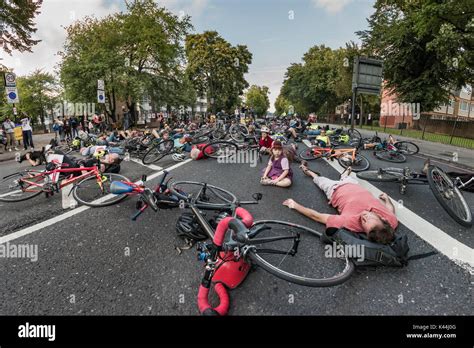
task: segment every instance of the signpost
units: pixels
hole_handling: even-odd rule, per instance
[[[380,95],[382,82],[383,62],[380,60],[356,56],[354,62],[353,69],[352,90],[353,94],[352,101],[351,122],[351,129],[354,129],[354,121],[355,117],[352,117],[355,113],[355,103],[357,94],[367,94]]]
[[[106,104],[105,103],[105,87],[104,80],[98,80],[97,95],[97,99],[98,103]]]

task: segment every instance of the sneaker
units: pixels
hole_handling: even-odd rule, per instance
[[[13,150],[11,149],[7,150],[10,152]]]
[[[19,150],[16,146],[15,149],[14,147],[15,151],[19,151]]]

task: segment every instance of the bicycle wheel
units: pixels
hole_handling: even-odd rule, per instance
[[[220,140],[225,138],[227,133],[223,130],[223,129],[219,128],[215,130],[211,133],[213,139],[215,139]]]
[[[349,166],[351,166],[353,172],[358,172],[367,170],[370,166],[370,163],[366,157],[358,153],[355,156],[355,158],[353,162],[352,160],[352,156],[348,154],[344,154],[338,157],[338,161],[341,166],[345,168]]]
[[[246,126],[239,124],[235,124],[230,127],[229,132],[230,136],[234,141],[238,142],[242,142],[246,139],[245,138],[249,133],[249,132]]]
[[[174,141],[170,139],[166,140],[164,140],[153,146],[145,153],[142,159],[143,164],[150,164],[154,163],[158,161],[168,154],[174,147]]]
[[[99,185],[95,176],[93,176],[86,178],[73,187],[73,197],[79,202],[88,206],[95,207],[102,207],[111,205],[117,203],[128,196],[125,194],[118,195],[110,193],[110,186],[113,181],[130,181],[129,179],[119,174],[109,173],[102,173],[102,189]]]
[[[228,208],[232,204],[237,202],[236,196],[232,193],[222,188],[204,183],[188,181],[179,181],[175,182],[172,182],[169,187],[172,194],[181,199],[187,202],[191,198],[196,198],[196,204],[201,205],[212,205],[212,206]]]
[[[402,153],[395,151],[382,150],[375,153],[375,156],[380,159],[383,160],[396,163],[401,163],[406,162],[406,158]]]
[[[314,160],[322,157],[323,152],[322,148],[318,147],[312,147],[303,150],[299,153],[299,157],[304,160]]]
[[[398,180],[401,176],[403,176],[398,173],[391,172],[381,168],[378,170],[376,170],[359,172],[356,174],[358,178],[369,181],[378,182],[394,182]]]
[[[350,129],[350,127],[347,131],[347,133],[351,139],[360,139],[362,138],[361,133],[354,128],[355,129]]]
[[[419,152],[419,148],[415,143],[407,141],[399,141],[401,142],[397,142],[393,145],[403,154],[408,155],[413,155],[418,153]]]
[[[39,195],[42,191],[42,187],[45,177],[38,172],[25,171],[12,174],[5,177],[0,180],[0,201],[5,202],[18,202],[27,200]],[[39,187],[34,185],[41,185]]]
[[[472,213],[468,205],[461,192],[444,171],[438,167],[434,166],[430,166],[427,177],[429,185],[434,195],[440,204],[455,221],[466,227],[472,227]]]
[[[321,233],[303,226],[283,221],[261,220],[254,223],[248,235],[251,246],[246,255],[250,261],[278,278],[300,285],[312,287],[327,287],[341,284],[349,279],[354,271],[355,267],[352,261],[343,252],[338,252],[330,245],[325,245],[320,241]],[[265,225],[256,236],[251,234],[254,230]]]
[[[204,156],[217,159],[222,159],[230,157],[235,155],[238,150],[238,146],[234,143],[226,141],[216,141],[206,145],[203,149]]]

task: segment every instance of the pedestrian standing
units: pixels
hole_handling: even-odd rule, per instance
[[[3,121],[2,127],[6,133],[7,143],[5,146],[5,150],[7,150],[9,144],[10,148],[8,150],[8,151],[12,152],[12,148],[13,146],[15,150],[19,150],[18,149],[14,144],[14,131],[15,125],[13,121],[12,121],[8,116],[4,122]]]
[[[64,121],[63,130],[64,128],[64,133],[66,140],[67,141],[71,140],[71,129],[70,118],[69,116],[65,116]]]
[[[33,138],[32,133],[32,128],[30,122],[30,118],[27,116],[21,120],[21,124],[23,137],[23,141],[24,149],[27,150],[29,146],[30,147],[34,150]]]
[[[76,116],[74,115],[72,118],[71,116],[70,123],[72,135],[72,138],[74,138],[78,136],[78,130],[79,122]]]

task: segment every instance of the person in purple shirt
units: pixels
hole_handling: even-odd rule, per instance
[[[288,158],[284,155],[282,143],[279,141],[274,141],[271,148],[271,156],[268,164],[263,173],[261,180],[261,185],[272,185],[282,187],[287,187],[291,186],[292,182],[293,174]]]

